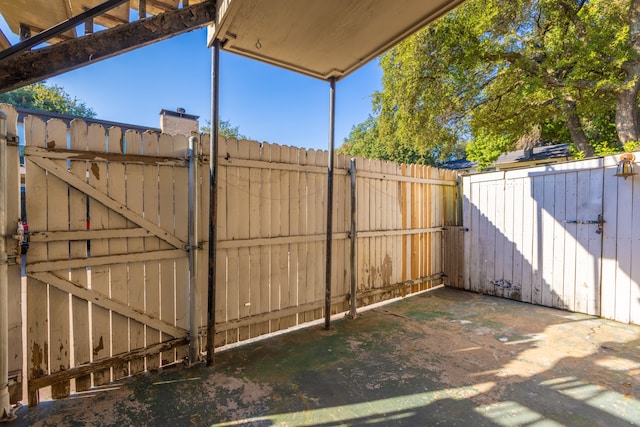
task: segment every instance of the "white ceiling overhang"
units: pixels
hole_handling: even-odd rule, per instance
[[[219,0],[217,6],[218,12],[216,22],[209,27],[208,42],[210,47],[217,38],[224,50],[321,79],[342,78],[463,2],[465,0]]]

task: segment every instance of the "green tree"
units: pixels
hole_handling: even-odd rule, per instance
[[[477,164],[477,170],[483,170],[490,166],[501,154],[512,149],[514,145],[512,141],[505,137],[499,137],[484,135],[478,135],[475,139],[469,142],[466,148],[467,157],[478,163]]]
[[[348,137],[344,139],[343,143],[338,150],[338,153],[369,158],[386,159],[388,154],[385,146],[380,143],[378,133],[377,119],[370,115],[365,121],[353,127]]]
[[[445,156],[435,150],[441,149],[437,146],[429,147],[421,147],[400,139],[384,142],[380,137],[378,117],[374,117],[370,115],[366,121],[354,126],[349,135],[338,150],[338,153],[368,158],[377,159],[409,164],[427,164],[431,165],[435,163],[434,159]],[[448,147],[448,156],[463,155],[464,151],[461,145],[457,147]]]
[[[628,32],[627,43],[631,51],[621,66],[624,73],[624,84],[621,90],[616,91],[616,127],[621,143],[625,145],[637,143],[640,139],[640,120],[638,108],[638,97],[640,93],[640,0],[630,0],[628,15]]]
[[[640,82],[640,0],[468,0],[462,6],[392,49],[382,57],[383,89],[374,95],[374,109],[378,115],[378,142],[392,149],[401,141],[428,155],[430,162],[435,163],[452,155],[460,145],[470,142],[467,156],[482,163],[491,162],[503,151],[513,148],[519,140],[538,129],[542,140],[558,142],[572,142],[583,155],[619,150],[622,143],[639,138],[639,125],[629,125],[621,116],[638,117],[637,101]],[[621,130],[627,126],[635,130],[625,137]]]
[[[71,97],[63,88],[57,85],[47,86],[42,82],[26,86],[6,93],[0,94],[0,102],[10,104],[17,107],[48,111],[57,113],[89,118],[96,118],[96,113],[83,102]]]
[[[246,135],[241,134],[238,126],[232,126],[230,122],[225,120],[220,120],[219,127],[218,131],[220,136],[222,136],[226,138],[247,139]],[[211,127],[211,122],[207,119],[207,125],[200,128],[200,133],[210,133]]]

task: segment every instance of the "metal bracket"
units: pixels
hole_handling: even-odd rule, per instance
[[[196,153],[195,153],[191,155],[188,153],[186,154],[185,155],[185,159],[187,162],[193,159],[197,161],[202,161],[204,160],[204,156],[200,154]]]
[[[20,253],[21,248],[22,244],[26,242],[27,240],[27,236],[24,231],[24,227],[22,221],[18,219],[17,224],[16,234],[12,235],[13,239],[17,240],[19,253]]]
[[[22,370],[15,370],[8,373],[8,385],[10,386],[14,384],[17,384],[22,382]]]
[[[10,146],[19,146],[19,137],[15,135],[7,135],[6,137],[7,145]]]

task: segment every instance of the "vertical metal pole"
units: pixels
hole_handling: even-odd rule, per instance
[[[198,138],[193,136],[189,138],[188,158],[189,162],[189,204],[188,208],[189,212],[188,233],[189,259],[189,267],[190,273],[189,280],[190,302],[190,334],[189,357],[189,363],[192,364],[198,361],[199,351],[199,327],[198,323],[200,318],[200,296],[197,282],[197,278],[198,234],[199,225],[198,222],[199,215],[198,196],[198,153],[197,146]]]
[[[216,276],[217,204],[218,164],[218,138],[219,116],[219,58],[220,42],[216,39],[213,44],[212,49],[211,82],[211,113],[209,159],[209,188],[210,192],[209,205],[209,227],[208,248],[209,252],[208,267],[208,304],[207,327],[207,366],[212,366],[214,361],[215,331],[215,312],[216,302],[215,298],[216,286]]]
[[[8,387],[8,264],[8,258],[6,242],[6,238],[8,233],[7,222],[7,116],[2,112],[0,112],[0,420],[6,420],[12,418],[9,392]]]
[[[333,205],[333,174],[335,135],[335,93],[336,81],[335,77],[330,77],[330,107],[329,130],[328,176],[327,201],[327,223],[326,246],[326,265],[325,278],[326,282],[325,297],[325,329],[330,329],[331,307],[331,284],[332,262],[332,227]]]
[[[351,271],[350,284],[350,292],[351,296],[350,301],[350,317],[353,318],[357,317],[357,299],[356,276],[356,264],[355,260],[356,250],[356,237],[357,239],[356,221],[356,159],[351,157],[350,164],[350,174],[351,196],[351,217],[350,240],[351,249],[350,254],[350,267]]]

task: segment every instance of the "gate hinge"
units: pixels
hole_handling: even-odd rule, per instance
[[[7,135],[6,137],[7,145],[10,146],[19,146],[19,137],[15,135]]]
[[[26,239],[24,231],[24,226],[21,220],[17,220],[17,227],[16,232],[17,233],[12,236],[13,239],[18,240],[19,243],[23,243]]]
[[[22,370],[13,370],[15,371],[10,371],[8,374],[8,385],[10,386],[16,384],[22,383]]]
[[[26,244],[28,241],[28,237],[25,231],[23,223],[20,219],[19,221],[18,219],[17,224],[16,234],[12,235],[12,238],[16,240],[17,241],[18,249],[18,253],[21,253],[23,246],[26,250],[27,245]]]

